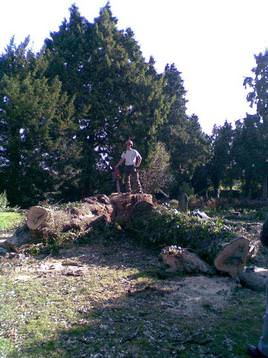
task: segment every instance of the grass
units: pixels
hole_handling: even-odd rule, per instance
[[[199,315],[186,316],[182,303],[184,276],[166,272],[158,259],[159,252],[142,246],[122,236],[115,239],[104,237],[85,239],[82,245],[71,246],[63,248],[59,246],[58,256],[38,257],[27,257],[0,258],[0,358],[101,358],[134,357],[225,358],[248,358],[245,348],[247,344],[256,344],[261,334],[265,298],[263,292],[255,292],[238,286],[233,291],[225,306],[221,307],[205,302]],[[12,214],[5,222],[9,222],[5,229],[18,224]],[[197,295],[189,297],[189,302],[197,302],[201,298]],[[0,213],[0,228],[4,229],[1,223],[1,218],[10,213]],[[18,220],[22,220],[23,216],[19,214]],[[268,259],[264,258],[264,266]]]
[[[235,290],[228,305],[222,310],[207,304],[201,317],[186,318],[182,311],[175,311],[180,302],[173,295],[169,287],[180,287],[183,277],[162,275],[162,268],[156,255],[147,249],[138,246],[134,243],[122,240],[118,242],[113,241],[108,244],[93,241],[87,245],[64,251],[57,257],[40,260],[31,258],[25,261],[15,258],[11,260],[2,259],[0,271],[0,315],[1,319],[0,334],[0,357],[15,358],[31,358],[134,357],[178,357],[185,358],[218,357],[225,358],[247,357],[245,350],[246,344],[257,342],[261,332],[262,320],[264,309],[264,293],[257,293],[240,287]]]
[[[7,212],[0,212],[0,230],[4,230],[11,229],[20,224],[22,221],[24,217],[22,213],[9,211]]]

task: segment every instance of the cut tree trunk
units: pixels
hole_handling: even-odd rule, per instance
[[[109,197],[101,194],[92,197],[86,198],[77,206],[59,209],[40,207],[42,206],[32,206],[28,212],[26,224],[30,231],[36,233],[42,238],[46,239],[50,236],[56,236],[61,233],[65,233],[69,231],[84,233],[92,229],[93,226],[100,223],[106,224],[116,220],[124,221],[129,220],[134,211],[143,204],[148,205],[147,210],[153,207],[152,195],[146,194],[114,194]]]
[[[188,248],[192,250],[197,254],[205,261],[209,264],[214,266],[218,271],[228,273],[232,277],[236,277],[244,268],[246,264],[248,259],[252,256],[252,246],[249,240],[243,237],[229,239],[228,240],[220,238],[215,238],[212,240],[204,240],[202,239],[188,242],[187,244],[185,241],[183,246]]]
[[[195,247],[195,254],[186,249],[175,245],[164,248],[161,253],[161,257],[164,263],[169,266],[171,271],[194,273],[201,273],[210,274],[214,272],[212,267],[213,263],[215,267],[218,271],[227,273],[232,277],[238,276],[240,272],[242,272],[250,255],[250,245],[248,240],[244,238],[237,238],[226,244],[213,242],[214,247],[213,249],[209,248],[206,254],[207,261],[206,262],[197,255],[201,253],[203,254],[204,248],[200,246],[200,252],[198,249],[196,244]]]
[[[141,215],[145,213],[149,213],[155,206],[153,202],[152,195],[148,194],[122,194],[118,195],[113,193],[110,197],[110,201],[113,208],[113,219],[120,222],[120,221],[125,222],[130,220],[132,215]]]
[[[71,231],[82,233],[87,231],[95,224],[101,221],[107,223],[112,220],[113,208],[108,197],[104,195],[87,198],[76,206],[58,209],[35,206],[31,207],[27,215],[26,226],[33,232],[37,234],[42,238],[46,239],[50,236],[55,236],[61,233],[65,233]]]
[[[229,273],[231,277],[235,277],[241,272],[242,272],[246,264],[247,260],[249,256],[250,249],[250,245],[249,240],[241,237],[235,239],[229,243],[224,246],[215,259],[214,263],[216,268],[220,271]]]
[[[164,264],[168,266],[168,271],[172,272],[189,273],[196,273],[211,274],[215,273],[212,267],[202,260],[195,254],[184,248],[175,245],[173,246],[165,247],[161,252],[160,256]]]
[[[33,206],[28,213],[27,218],[27,225],[30,230],[37,230],[45,225],[51,221],[52,219],[53,214],[52,210],[39,206]]]
[[[64,233],[69,233],[75,237],[85,234],[94,228],[95,224],[104,225],[115,221],[121,223],[127,228],[127,223],[131,223],[135,217],[142,217],[146,225],[146,219],[153,215],[156,208],[151,195],[147,194],[113,194],[109,196],[99,194],[85,199],[71,207],[62,208],[34,206],[28,211],[26,224],[30,232],[29,237],[39,239],[39,241],[48,239],[50,236],[55,238]],[[228,242],[222,242],[221,239],[197,239],[191,240],[190,236],[181,239],[179,245],[184,247],[179,255],[173,263],[178,266],[180,260],[184,271],[190,270],[197,271],[210,272],[209,268],[195,257],[192,253],[193,252],[212,267],[214,264],[217,270],[227,273],[233,277],[239,274],[243,269],[250,254],[250,245],[248,240],[242,237]],[[188,248],[191,252],[185,250],[184,248]],[[192,268],[196,265],[197,268]]]

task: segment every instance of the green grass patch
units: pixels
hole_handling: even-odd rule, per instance
[[[4,230],[11,229],[15,227],[20,224],[23,220],[24,219],[24,215],[18,212],[0,212],[0,230]]]

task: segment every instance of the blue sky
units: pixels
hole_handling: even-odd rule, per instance
[[[146,59],[151,55],[155,57],[157,71],[162,72],[166,63],[174,63],[182,75],[187,92],[188,108],[188,114],[194,113],[198,115],[202,128],[205,132],[210,133],[214,124],[221,125],[227,120],[232,122],[243,117],[246,112],[252,112],[246,100],[246,92],[243,86],[243,78],[251,74],[251,70],[255,65],[254,55],[264,51],[268,46],[268,23],[267,19],[268,7],[268,0],[116,0],[109,0],[114,15],[119,21],[117,26],[121,29],[131,27]],[[0,51],[4,49],[13,34],[17,43],[23,40],[29,34],[31,38],[33,50],[39,50],[45,38],[49,36],[50,31],[56,31],[63,20],[69,16],[69,7],[74,3],[78,6],[80,13],[90,21],[97,17],[100,8],[106,4],[107,0],[45,0],[10,0],[1,4],[0,21]]]

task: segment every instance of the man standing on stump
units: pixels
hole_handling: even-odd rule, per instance
[[[128,139],[126,143],[126,150],[122,153],[121,158],[117,165],[114,167],[117,168],[122,164],[125,164],[126,186],[126,190],[131,193],[131,176],[133,176],[136,182],[138,190],[138,193],[142,193],[142,187],[139,178],[139,174],[137,170],[137,169],[140,165],[142,160],[142,158],[140,154],[137,150],[133,149],[133,144],[132,140]]]

